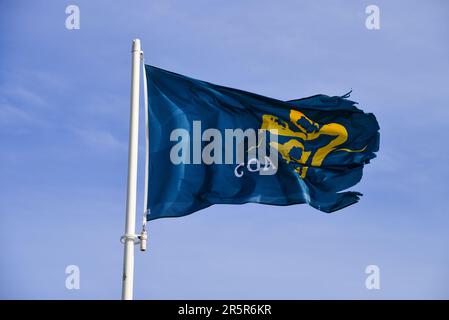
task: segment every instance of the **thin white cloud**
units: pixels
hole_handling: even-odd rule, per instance
[[[19,101],[31,106],[46,106],[47,104],[45,99],[40,95],[24,87],[20,86],[2,86],[0,88],[0,92],[2,96],[11,100],[13,99]]]
[[[23,129],[28,126],[41,126],[46,124],[47,122],[34,115],[24,108],[20,108],[2,100],[0,103],[0,124],[3,126],[13,126],[18,129]]]
[[[126,150],[127,145],[123,142],[118,139],[111,133],[107,131],[101,130],[79,129],[75,129],[74,132],[88,145],[92,147],[99,148],[103,150],[119,150],[121,151]]]

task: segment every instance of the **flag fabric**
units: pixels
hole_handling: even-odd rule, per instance
[[[147,199],[147,219],[151,220],[163,217],[181,217],[215,204],[227,204],[260,203],[280,206],[305,203],[324,212],[332,212],[358,202],[362,193],[354,191],[344,191],[361,181],[364,165],[374,158],[379,146],[379,126],[374,114],[364,112],[355,106],[356,102],[349,100],[349,94],[341,97],[321,95],[290,101],[282,101],[247,92],[202,81],[145,64],[145,71],[147,82],[149,149]]]

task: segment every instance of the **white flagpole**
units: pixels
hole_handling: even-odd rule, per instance
[[[133,300],[133,294],[134,258],[134,245],[137,238],[135,234],[136,206],[137,180],[138,141],[139,117],[139,92],[140,70],[140,63],[141,47],[139,39],[134,39],[132,45],[132,65],[130,119],[129,141],[128,164],[127,198],[126,209],[126,215],[125,234],[122,238],[124,239],[124,259],[122,285],[122,300]]]

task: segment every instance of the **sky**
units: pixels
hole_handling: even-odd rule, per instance
[[[364,111],[374,113],[380,125],[381,143],[377,158],[365,167],[363,180],[351,189],[365,194],[359,203],[329,215],[305,205],[282,207],[263,205],[216,205],[182,218],[150,221],[148,253],[135,252],[135,299],[449,299],[448,165],[449,38],[448,3],[442,0],[422,1],[250,1],[161,1],[0,1],[0,200],[0,299],[120,299],[123,251],[119,238],[124,232],[128,147],[131,41],[140,37],[146,63],[199,79],[284,100],[320,94],[342,95],[353,89],[352,97]],[[137,221],[141,221],[143,200],[144,126],[141,106],[138,211]],[[380,30],[368,30],[365,25],[367,6],[373,4],[380,8]],[[80,10],[80,30],[66,29],[66,6],[77,5]],[[365,268],[371,264],[379,267],[380,290],[367,290]],[[77,265],[80,271],[80,289],[66,288],[66,266]]]

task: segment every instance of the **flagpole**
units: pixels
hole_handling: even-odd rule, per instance
[[[126,215],[125,234],[122,238],[124,239],[124,256],[122,286],[122,300],[133,300],[133,294],[134,260],[134,245],[137,240],[135,233],[136,207],[137,179],[138,142],[139,116],[139,91],[140,69],[140,63],[141,47],[139,39],[134,39],[132,45],[131,99],[130,108],[130,122],[129,139],[128,162],[127,196],[126,209]]]

